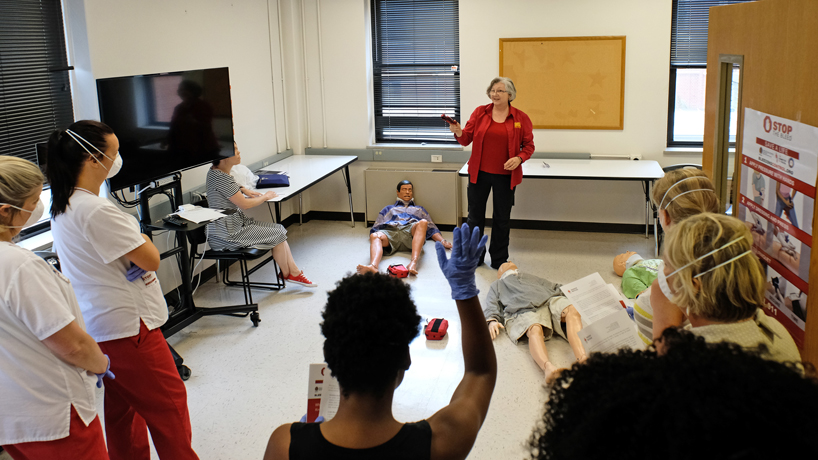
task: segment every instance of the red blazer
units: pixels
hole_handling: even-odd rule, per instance
[[[474,142],[469,162],[469,177],[471,183],[476,183],[481,159],[483,142],[485,134],[491,124],[493,103],[477,107],[463,129],[463,134],[460,138],[455,135],[456,141],[465,147]],[[534,152],[533,135],[533,126],[529,117],[523,112],[509,105],[509,115],[504,123],[508,132],[509,148],[509,159],[515,156],[519,156],[523,162],[527,161]],[[512,171],[511,178],[511,189],[521,183],[523,175],[521,166]]]

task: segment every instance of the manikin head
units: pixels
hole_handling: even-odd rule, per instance
[[[518,268],[515,263],[511,262],[506,262],[501,265],[498,270],[497,277],[499,280],[505,272],[509,270],[518,270]]]
[[[633,251],[627,251],[618,255],[614,258],[613,265],[614,270],[617,275],[621,277],[627,269],[627,261],[633,256],[638,254]]]
[[[397,186],[397,195],[398,199],[408,202],[413,199],[413,187],[412,183],[408,180],[404,180],[399,182]]]

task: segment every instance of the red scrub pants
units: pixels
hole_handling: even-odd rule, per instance
[[[191,446],[191,428],[187,404],[186,390],[173,361],[168,345],[159,329],[150,330],[140,321],[139,335],[99,343],[100,349],[110,357],[112,371],[117,378],[105,380],[104,419],[110,460],[150,460],[150,450],[147,433],[149,428],[156,451],[161,459],[181,460],[198,459]]]
[[[43,459],[56,460],[73,460],[81,458],[85,460],[108,460],[109,456],[105,448],[105,441],[98,415],[87,427],[76,411],[71,405],[70,428],[68,437],[51,441],[29,442],[2,446],[16,460],[39,460]]]

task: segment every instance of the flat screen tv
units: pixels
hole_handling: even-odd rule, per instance
[[[231,100],[228,68],[213,68],[157,74],[98,79],[97,87],[101,121],[113,129],[119,140],[123,165],[121,171],[109,181],[111,190],[118,190],[169,176],[176,172],[196,167],[234,154]]]

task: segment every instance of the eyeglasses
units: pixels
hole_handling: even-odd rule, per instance
[[[490,94],[498,94],[507,93],[507,91],[503,90],[490,90]]]

